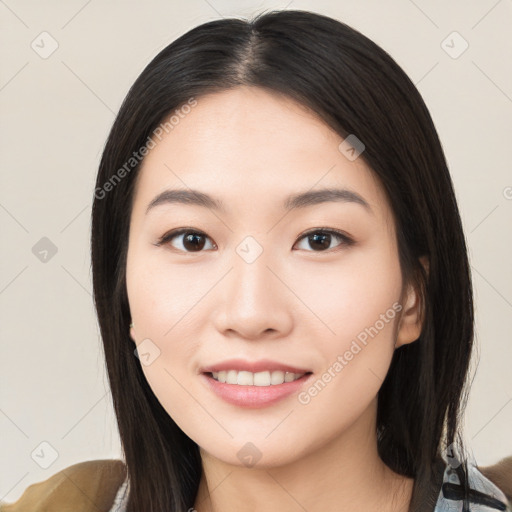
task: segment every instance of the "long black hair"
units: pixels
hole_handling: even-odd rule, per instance
[[[190,30],[162,50],[141,73],[126,96],[106,142],[98,172],[93,206],[91,243],[94,298],[102,336],[110,385],[130,484],[128,511],[184,511],[194,505],[202,469],[198,446],[176,424],[157,400],[146,380],[129,335],[130,313],[126,288],[126,262],[129,226],[135,182],[142,158],[133,159],[158,128],[177,109],[199,99],[201,95],[247,85],[286,95],[308,108],[344,139],[353,133],[366,146],[361,156],[383,186],[394,216],[403,282],[416,284],[420,291],[424,322],[420,338],[395,350],[391,365],[378,394],[377,433],[379,456],[393,471],[415,479],[413,494],[416,503],[434,481],[433,465],[445,448],[454,446],[464,469],[466,462],[460,421],[467,399],[467,384],[473,341],[473,304],[471,279],[463,229],[446,160],[432,120],[418,90],[390,55],[360,32],[330,17],[305,11],[264,12],[250,20],[232,18],[208,22]],[[421,256],[428,258],[428,270],[420,264]]]

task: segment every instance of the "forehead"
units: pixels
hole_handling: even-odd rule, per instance
[[[282,95],[272,93],[256,87],[238,87],[233,89],[196,98],[197,104],[179,117],[172,127],[158,138],[153,137],[155,144],[144,159],[137,181],[135,202],[147,206],[156,195],[169,188],[190,188],[201,191],[220,199],[227,208],[253,204],[281,207],[285,196],[310,189],[333,187],[349,189],[363,196],[373,209],[385,210],[387,206],[381,186],[362,158],[350,161],[338,147],[344,139],[305,107]]]

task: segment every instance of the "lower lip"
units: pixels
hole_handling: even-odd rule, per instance
[[[253,386],[223,383],[216,380],[209,374],[203,372],[200,376],[207,386],[221,398],[231,404],[248,408],[257,408],[271,405],[297,392],[312,376],[311,372],[294,381],[277,385],[263,386]]]

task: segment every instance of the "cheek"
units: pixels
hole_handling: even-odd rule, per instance
[[[208,276],[202,277],[198,275],[197,268],[190,265],[182,265],[170,264],[163,255],[151,250],[134,250],[127,258],[127,290],[131,313],[139,336],[152,337],[158,339],[175,338],[175,332],[183,329],[189,321],[187,315],[206,292],[210,286]]]
[[[373,248],[355,251],[335,265],[319,267],[315,273],[314,286],[306,270],[302,273],[305,277],[297,282],[298,294],[307,298],[308,306],[322,322],[314,318],[309,325],[316,325],[315,347],[321,355],[324,367],[319,376],[320,381],[311,392],[306,391],[302,403],[315,402],[315,407],[329,407],[337,403],[342,411],[361,412],[376,395],[388,371],[394,351],[394,333],[401,307],[399,303],[402,283],[400,266],[396,252],[384,243]]]
[[[400,310],[401,274],[398,260],[391,251],[388,256],[382,251],[370,251],[356,255],[353,259],[347,259],[336,270],[332,267],[315,275],[315,282],[323,285],[309,288],[308,305],[323,322],[315,320],[309,325],[316,325],[315,347],[321,355],[325,366],[317,373],[317,380],[298,397],[305,411],[315,411],[315,415],[328,410],[332,427],[345,428],[358,418],[375,398],[388,371],[394,352],[394,332]],[[306,289],[305,279],[300,293],[304,294]]]
[[[305,302],[311,310],[322,322],[317,322],[323,329],[318,331],[318,339],[323,346],[342,349],[360,334],[359,339],[364,341],[365,333],[369,336],[368,329],[372,331],[372,338],[392,339],[394,319],[397,315],[397,303],[400,298],[402,283],[401,272],[397,254],[385,246],[376,246],[348,253],[336,263],[300,269],[294,281],[294,288],[298,296],[306,298]],[[376,335],[374,327],[379,331]]]
[[[168,266],[162,258],[157,259],[149,252],[142,252],[138,254],[134,251],[127,259],[127,290],[131,314],[134,322],[141,368],[150,387],[162,406],[178,425],[185,431],[190,430],[190,405],[191,395],[186,391],[190,388],[192,367],[191,362],[201,337],[197,330],[198,320],[194,315],[194,307],[207,290],[207,281],[198,279],[191,266],[178,268]],[[149,353],[149,357],[145,357],[144,353]]]
[[[203,338],[201,331],[205,319],[198,317],[201,300],[217,279],[211,272],[198,273],[197,266],[169,264],[169,260],[153,250],[134,249],[127,257],[127,293],[138,346],[142,353],[147,348],[151,355],[151,364],[141,365],[146,378],[157,398],[170,402],[163,405],[174,418],[174,411],[187,410],[186,399],[188,395],[183,391],[187,386],[186,382],[194,371],[193,358]],[[139,355],[142,363],[145,359]]]

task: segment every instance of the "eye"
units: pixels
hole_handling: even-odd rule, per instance
[[[160,246],[170,244],[178,250],[184,252],[201,252],[205,246],[205,240],[211,240],[207,235],[199,231],[189,228],[183,228],[166,233],[162,236],[155,245]],[[325,252],[332,248],[331,244],[333,237],[341,241],[337,246],[348,246],[352,245],[356,242],[341,231],[325,228],[317,228],[304,234],[299,238],[299,242],[304,239],[309,246],[312,247],[314,252]],[[176,238],[180,237],[185,235],[179,244],[175,245],[171,242]],[[210,248],[217,248],[217,246],[213,243]]]
[[[342,241],[338,245],[338,247],[343,246],[349,246],[355,244],[354,240],[349,237],[344,233],[338,230],[323,228],[317,228],[308,232],[299,238],[299,242],[304,239],[309,246],[314,248],[314,252],[326,252],[326,250],[332,248],[330,247],[333,237]]]
[[[155,245],[159,246],[170,243],[172,245],[177,249],[184,252],[199,252],[205,247],[205,239],[210,239],[204,233],[188,228],[182,228],[182,229],[171,231],[162,236]],[[177,247],[171,243],[172,239],[182,236],[180,235],[185,235]],[[212,247],[217,248],[214,243]]]

